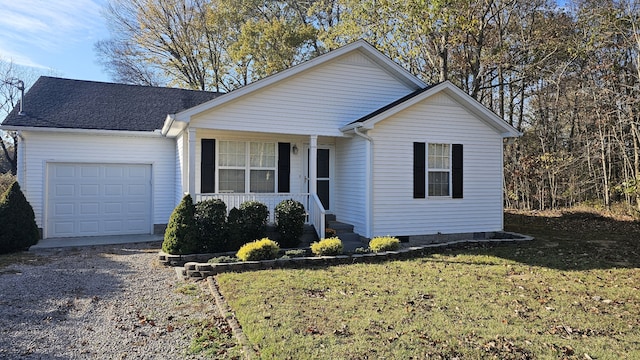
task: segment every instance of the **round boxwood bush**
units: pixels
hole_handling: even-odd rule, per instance
[[[400,248],[400,240],[394,237],[386,236],[384,237],[374,237],[369,243],[369,248],[374,252],[394,251]]]
[[[278,243],[274,241],[267,238],[262,239],[253,241],[242,246],[237,252],[236,257],[243,261],[255,261],[275,259],[278,255],[280,249]]]
[[[251,241],[264,238],[266,235],[266,226],[269,214],[269,211],[266,205],[256,201],[246,201],[240,205],[240,207],[243,229],[245,243]]]
[[[195,206],[195,221],[199,230],[200,245],[202,252],[209,253],[225,252],[229,250],[227,227],[227,210],[226,205],[221,199],[211,199],[198,202]]]
[[[317,256],[332,256],[339,255],[343,253],[343,245],[340,239],[336,237],[322,239],[318,242],[313,242],[311,245],[311,252]]]
[[[174,254],[178,255],[196,253],[200,251],[198,229],[194,218],[195,208],[191,197],[188,193],[174,210],[171,215],[164,236],[164,240],[162,246],[162,250],[169,254]]]
[[[39,239],[39,232],[37,226],[33,209],[25,197],[20,188],[18,182],[13,182],[0,197],[0,254],[24,250],[37,243]]]
[[[303,235],[304,229],[304,225],[306,214],[303,204],[293,199],[282,200],[274,209],[276,224],[276,228],[280,235],[280,243],[282,247],[289,248],[295,247],[299,245],[301,236]]]

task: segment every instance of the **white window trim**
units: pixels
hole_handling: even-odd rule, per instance
[[[425,178],[426,186],[426,198],[438,198],[436,199],[452,198],[452,172],[452,150],[453,146],[449,143],[427,142],[426,147],[426,180]],[[444,169],[440,168],[431,168],[429,165],[429,157],[430,153],[429,151],[430,145],[444,145],[448,146],[448,160],[449,164],[448,168]],[[429,186],[429,172],[448,172],[448,195],[430,195]]]
[[[222,139],[216,142],[215,176],[216,178],[215,185],[216,193],[220,193],[220,170],[244,170],[245,184],[244,183],[245,193],[250,193],[250,186],[251,170],[272,170],[274,174],[274,186],[273,191],[265,194],[273,193],[277,193],[278,179],[278,161],[279,157],[278,150],[278,143],[273,141],[247,140],[238,140],[232,139],[226,140]],[[220,155],[221,157],[220,147],[223,142],[240,143],[244,143],[245,147],[245,166],[221,166]],[[251,143],[270,144],[274,145],[275,158],[274,167],[251,167]],[[224,189],[223,193],[232,193]]]

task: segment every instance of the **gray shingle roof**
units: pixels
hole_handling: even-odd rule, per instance
[[[15,107],[1,125],[11,126],[112,130],[149,131],[161,129],[168,114],[173,114],[205,102],[223,94],[222,93],[179,89],[119,84],[67,79],[43,76],[38,79],[25,95],[23,115],[18,115],[19,107]]]
[[[350,124],[361,123],[389,110],[411,99],[437,85],[438,84],[434,84],[421,89],[415,91],[406,95],[399,99],[372,112],[350,123]]]

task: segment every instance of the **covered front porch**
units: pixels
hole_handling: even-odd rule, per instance
[[[307,223],[313,226],[319,238],[325,238],[326,219],[325,214],[333,212],[334,183],[335,139],[316,135],[272,134],[189,128],[175,139],[179,157],[177,167],[181,177],[179,194],[190,193],[196,202],[211,199],[221,199],[227,206],[228,211],[246,201],[257,201],[266,205],[269,210],[269,222],[275,222],[274,211],[277,204],[286,199],[293,199],[303,204],[307,213]]]

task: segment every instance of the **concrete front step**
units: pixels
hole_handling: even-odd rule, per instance
[[[354,226],[353,225],[340,222],[336,221],[330,221],[327,223],[327,227],[336,230],[337,235],[338,234],[345,233],[352,233],[354,228]]]

